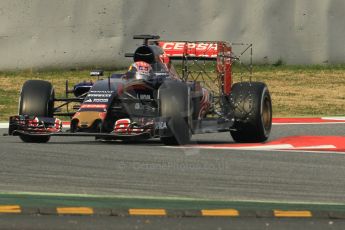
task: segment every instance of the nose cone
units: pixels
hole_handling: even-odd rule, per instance
[[[72,122],[77,122],[77,127],[83,129],[91,128],[94,125],[95,121],[99,121],[100,119],[102,122],[105,116],[105,113],[102,113],[94,111],[85,111],[83,112],[77,112],[73,117],[71,121]]]

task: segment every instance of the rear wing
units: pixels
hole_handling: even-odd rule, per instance
[[[171,59],[185,59],[183,58],[192,59],[207,59],[214,60],[220,57],[225,57],[230,58],[232,57],[231,48],[230,44],[226,42],[216,41],[196,41],[192,42],[188,41],[157,41],[158,45],[162,48],[167,56]]]
[[[226,42],[216,41],[196,41],[192,42],[186,41],[158,41],[157,44],[164,50],[164,54],[172,60],[183,60],[182,78],[185,80],[190,79],[192,74],[191,70],[188,67],[188,60],[192,60],[196,61],[203,60],[207,60],[214,61],[218,80],[222,83],[217,87],[221,87],[223,94],[228,95],[230,94],[232,82],[232,73],[231,69],[232,61],[232,50],[230,44]],[[203,65],[198,65],[200,70],[208,76],[207,71]],[[197,79],[192,76],[192,79]]]

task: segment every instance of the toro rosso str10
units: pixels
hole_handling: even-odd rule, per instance
[[[272,124],[272,112],[271,99],[267,86],[261,82],[243,81],[233,84],[232,79],[232,63],[239,59],[234,54],[230,43],[219,41],[160,41],[159,36],[145,35],[138,35],[133,38],[145,41],[134,52],[125,56],[134,58],[134,62],[124,74],[113,74],[108,77],[103,77],[103,70],[92,71],[90,75],[99,77],[96,82],[83,82],[78,84],[71,90],[66,86],[66,98],[56,98],[52,84],[46,81],[38,80],[30,80],[25,82],[21,89],[19,105],[19,115],[10,117],[9,126],[9,134],[18,136],[25,142],[48,142],[51,136],[93,136],[97,139],[106,140],[152,138],[159,138],[166,145],[187,144],[193,134],[217,132],[229,132],[236,142],[264,142],[269,136]],[[67,116],[71,117],[69,130],[63,130],[61,121],[58,116]],[[175,60],[181,60],[179,72],[172,63]],[[73,111],[63,112],[63,108],[73,103]],[[73,93],[74,97],[68,97],[68,93]]]

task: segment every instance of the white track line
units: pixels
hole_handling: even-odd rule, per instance
[[[324,154],[329,154],[344,155],[345,153],[345,152],[336,151],[332,151],[331,148],[327,151],[328,150],[315,150],[314,148],[308,149],[308,147],[297,148],[277,149],[254,149],[256,148],[248,149],[242,149],[234,147],[233,148],[225,147],[216,147],[218,148],[210,147],[203,147],[198,149],[208,149],[217,151],[218,150],[228,150],[243,151],[247,150],[257,152],[255,151],[269,152],[276,151],[274,152],[279,152],[298,153],[305,153]],[[177,148],[182,149],[195,148],[195,149],[198,147],[189,147],[183,146],[177,147],[179,146],[162,146],[162,148]],[[322,148],[318,148],[320,149],[328,149],[328,147],[334,147],[333,145],[326,145],[324,146],[318,146]],[[336,147],[332,149],[336,150]]]
[[[298,150],[302,150],[315,149],[313,150],[318,149],[337,149],[337,147],[333,145],[320,145],[316,146],[311,146],[295,147],[294,149]]]
[[[181,147],[176,146],[175,148],[187,148],[206,149],[220,149],[225,150],[223,149],[236,150],[275,150],[290,149],[294,149],[294,146],[293,146],[289,144],[277,144],[275,145],[254,146],[243,146],[239,147],[223,146],[217,147],[219,146],[179,146]],[[175,147],[173,146],[166,146],[169,147]]]
[[[0,123],[0,128],[4,129],[7,128],[8,128],[9,124],[8,126],[8,123]]]
[[[312,122],[306,123],[308,122],[298,123],[272,123],[272,125],[318,125],[333,124],[345,124],[345,120],[344,122]]]
[[[345,121],[345,117],[321,117],[321,119],[326,120],[333,120],[340,121],[338,120]]]
[[[225,149],[234,150],[302,150],[329,149],[336,149],[337,147],[333,145],[326,145],[308,146],[294,147],[293,145],[289,144],[276,144],[272,145],[268,145],[260,146],[261,145],[255,146],[243,146],[239,147],[233,146],[235,147],[227,146],[177,146],[166,146],[164,147],[175,148],[186,148],[205,149],[212,149],[217,150],[215,149],[227,150]]]

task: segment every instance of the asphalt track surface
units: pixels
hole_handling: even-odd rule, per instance
[[[85,194],[137,197],[178,197],[217,200],[244,200],[290,202],[337,203],[345,203],[345,155],[339,152],[271,151],[258,151],[222,149],[170,148],[164,146],[157,140],[152,140],[134,143],[110,142],[96,142],[93,138],[65,137],[53,137],[48,144],[34,144],[22,143],[17,137],[1,136],[7,129],[0,129],[0,192],[29,192]],[[345,124],[274,125],[270,141],[288,136],[300,135],[345,136]],[[217,133],[215,134],[197,135],[192,138],[195,144],[215,144],[234,143],[228,133]]]
[[[26,215],[12,216],[0,216],[1,229],[33,229],[37,230],[46,229],[58,229],[56,230],[77,229],[85,230],[92,229],[121,229],[152,230],[175,229],[197,230],[202,229],[212,229],[216,230],[225,229],[252,229],[259,230],[263,229],[267,230],[272,229],[312,229],[316,230],[335,229],[344,229],[345,221],[341,220],[309,219],[264,219],[243,218],[235,219],[211,217],[213,218],[171,218],[149,217],[123,217],[116,218],[97,216],[90,217],[84,216],[30,216]]]

